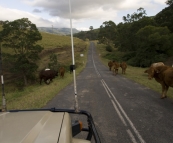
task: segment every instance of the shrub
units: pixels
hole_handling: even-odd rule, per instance
[[[111,52],[112,52],[112,47],[109,45],[106,46],[106,51]]]

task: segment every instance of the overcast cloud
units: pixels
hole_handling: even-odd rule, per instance
[[[132,13],[137,12],[137,9],[141,7],[145,9],[148,16],[152,16],[156,14],[166,7],[165,0],[86,0],[71,0],[71,15],[73,26],[73,28],[77,28],[79,30],[88,30],[91,25],[95,28],[99,28],[105,20],[106,21],[112,20],[117,24],[122,21],[122,17]],[[37,25],[37,27],[70,27],[69,0],[12,0],[5,0],[4,2],[0,1],[0,20],[8,20],[10,21],[21,18],[26,17],[33,23]]]

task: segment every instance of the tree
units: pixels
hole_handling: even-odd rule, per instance
[[[57,71],[58,69],[58,64],[57,55],[53,53],[51,53],[50,57],[49,55],[50,63],[49,62],[48,67]]]
[[[173,49],[171,45],[170,36],[170,30],[166,27],[144,26],[146,27],[140,29],[136,34],[137,39],[138,43],[138,51],[137,49],[135,58],[136,64],[136,66],[149,66],[151,63],[159,61],[163,61],[168,57],[171,55],[170,49],[172,51]]]
[[[90,26],[89,29],[92,30],[93,30],[93,26]]]
[[[103,22],[103,23],[100,27],[100,32],[99,30],[98,38],[101,43],[104,43],[109,45],[111,42],[115,40],[116,34],[116,24],[112,21],[107,21]]]
[[[167,0],[165,3],[168,5],[172,5],[173,4],[173,0]]]
[[[126,16],[123,16],[123,18],[124,22],[133,23],[131,22],[137,21],[143,18],[144,16],[145,18],[146,12],[144,9],[144,8],[139,7],[141,8],[137,9],[137,14],[135,11],[134,13],[130,15],[131,14],[127,14],[127,18]]]
[[[43,47],[42,47],[36,43],[37,41],[42,39],[42,37],[37,28],[36,29],[36,25],[34,24],[26,18],[21,18],[23,19],[18,19],[11,22],[7,21],[5,21],[3,25],[3,29],[1,35],[2,37],[3,47],[12,49],[12,52],[5,54],[8,55],[8,60],[10,64],[11,62],[11,68],[13,72],[23,77],[24,85],[26,85],[28,84],[28,80],[36,71],[38,67],[36,64],[36,61],[39,60],[39,56],[38,55],[43,49]]]
[[[172,25],[173,17],[173,5],[171,5],[167,7],[158,13],[154,18],[154,19],[158,25],[159,26],[163,27],[167,26],[172,33],[173,33],[173,23]]]

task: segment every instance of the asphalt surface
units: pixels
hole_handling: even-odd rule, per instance
[[[126,78],[121,75],[121,69],[119,69],[118,75],[114,76],[110,70],[104,65],[100,62],[95,46],[91,41],[88,54],[88,60],[86,64],[86,68],[76,77],[78,102],[80,109],[85,110],[91,113],[92,115],[102,143],[173,143],[173,102],[168,98],[164,99],[160,99],[160,94],[133,81]],[[44,108],[49,108],[53,107],[60,108],[67,108],[74,109],[74,88],[73,83],[67,86],[67,87],[57,94],[55,98],[47,104]],[[128,66],[126,71],[128,74]]]

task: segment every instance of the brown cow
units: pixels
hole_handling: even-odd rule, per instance
[[[113,65],[113,61],[110,61],[109,60],[108,65],[110,72]]]
[[[168,86],[173,87],[173,67],[166,66],[162,66],[152,67],[152,66],[148,69],[147,74],[148,72],[148,79],[152,80],[151,79],[153,78],[162,85],[162,94],[161,99],[165,98],[168,96],[166,95],[169,88],[170,87]]]
[[[59,70],[60,77],[62,77],[63,79],[65,72],[65,68],[64,67],[60,67]]]
[[[122,74],[125,74],[127,66],[126,62],[122,62],[120,65],[120,66],[122,69]]]
[[[118,70],[120,66],[121,65],[117,62],[114,62],[112,68],[113,73],[114,75],[118,74]]]
[[[39,75],[40,81],[40,86],[43,78],[45,80],[43,81],[47,84],[48,84],[53,80],[51,79],[55,78],[55,76],[58,76],[58,72],[54,70],[49,69],[45,69],[41,71],[40,71]],[[51,80],[48,82],[46,81]]]

